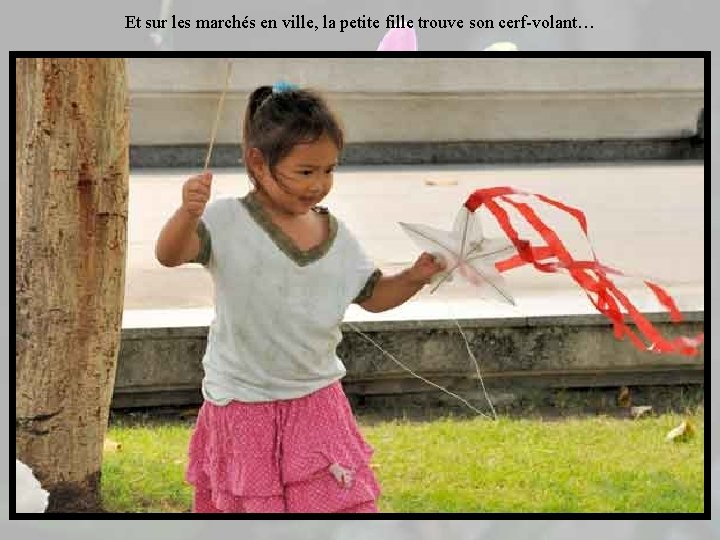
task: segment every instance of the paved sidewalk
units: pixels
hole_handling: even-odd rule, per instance
[[[496,185],[508,185],[554,197],[585,212],[592,241],[600,261],[630,273],[653,278],[668,289],[682,310],[702,310],[704,306],[704,209],[703,165],[658,163],[637,165],[537,166],[509,167],[487,166],[347,167],[336,173],[334,190],[324,203],[349,226],[382,270],[390,274],[412,263],[419,252],[398,226],[397,221],[424,223],[449,230],[459,206],[474,189]],[[161,226],[180,202],[181,186],[186,177],[196,171],[133,171],[130,180],[129,252],[126,279],[125,326],[141,326],[206,324],[211,318],[212,284],[205,270],[195,264],[172,269],[162,268],[154,257],[154,243]],[[484,300],[480,291],[456,278],[453,283],[445,284],[432,296],[424,292],[402,307],[383,314],[368,314],[353,306],[348,313],[348,320],[428,319],[533,316],[584,313],[595,313],[592,306],[567,275],[543,275],[527,267],[504,274],[519,305],[515,308]],[[243,169],[216,171],[212,197],[244,195],[249,186]],[[574,253],[587,253],[575,222],[558,212],[541,212],[542,217],[555,228]],[[621,278],[617,281],[641,310],[658,311],[659,307],[638,278]],[[490,213],[483,211],[483,228],[488,236],[502,235]]]

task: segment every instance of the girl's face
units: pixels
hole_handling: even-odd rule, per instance
[[[318,141],[296,144],[289,154],[280,160],[272,173],[259,152],[254,154],[254,158],[259,166],[252,169],[261,173],[256,175],[263,191],[277,209],[290,214],[301,215],[306,213],[325,198],[332,187],[334,170],[337,165],[338,149],[329,137],[321,137]],[[249,158],[253,161],[253,155]]]

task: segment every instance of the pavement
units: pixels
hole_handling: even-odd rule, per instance
[[[396,223],[422,223],[449,230],[460,205],[476,188],[506,185],[556,198],[585,212],[593,247],[600,261],[631,275],[615,280],[641,311],[656,312],[662,310],[641,280],[648,277],[668,289],[682,311],[701,311],[704,307],[704,174],[703,164],[660,163],[622,165],[542,166],[387,166],[343,167],[336,173],[334,189],[323,204],[350,228],[383,272],[391,274],[411,264],[420,252]],[[162,225],[180,203],[182,182],[197,170],[135,170],[130,176],[129,242],[124,327],[193,326],[208,324],[212,317],[212,283],[206,271],[199,265],[190,264],[171,269],[162,267],[154,258],[154,244]],[[530,267],[506,272],[507,284],[518,304],[514,307],[486,299],[482,291],[457,277],[430,295],[428,287],[405,305],[381,314],[370,314],[352,305],[347,314],[348,321],[525,317],[596,313],[592,305],[567,274],[541,274]],[[577,223],[562,213],[535,204],[543,220],[552,225],[574,255],[589,255],[586,241],[578,231]],[[244,169],[222,169],[215,172],[212,198],[242,196],[250,189]],[[483,229],[487,236],[504,236],[490,214],[481,209]],[[516,222],[520,234],[530,231]]]

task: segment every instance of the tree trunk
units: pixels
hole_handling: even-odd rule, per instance
[[[48,512],[100,511],[100,473],[103,448],[115,375],[123,305],[128,203],[128,152],[129,132],[125,62],[121,59],[17,59],[16,72],[16,457],[30,466],[50,494]]]

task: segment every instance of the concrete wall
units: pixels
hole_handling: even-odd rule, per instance
[[[481,373],[489,390],[497,397],[521,395],[523,389],[610,387],[641,385],[702,384],[704,377],[704,353],[692,359],[662,356],[636,350],[629,342],[616,340],[606,319],[598,314],[575,316],[463,320],[462,325],[472,349],[481,365]],[[177,405],[194,404],[200,402],[201,364],[207,333],[207,327],[188,327],[184,328],[123,329],[113,403],[113,407]],[[476,371],[453,321],[426,321],[364,322],[355,325],[416,372],[455,391],[477,391]],[[337,351],[349,371],[344,383],[347,393],[354,397],[393,396],[434,393],[432,387],[410,376],[349,327],[345,325],[343,340]],[[703,330],[703,312],[684,313],[686,323],[671,326],[663,316],[649,316],[663,333],[692,335]]]
[[[349,143],[544,140],[568,139],[679,138],[695,134],[704,94],[703,61],[699,59],[554,59],[532,58],[435,59],[240,59],[235,59],[217,139],[218,144],[239,142],[241,117],[248,93],[256,86],[283,79],[320,89],[343,118]],[[201,145],[209,142],[220,92],[225,85],[226,59],[128,59],[131,104],[131,145]]]

